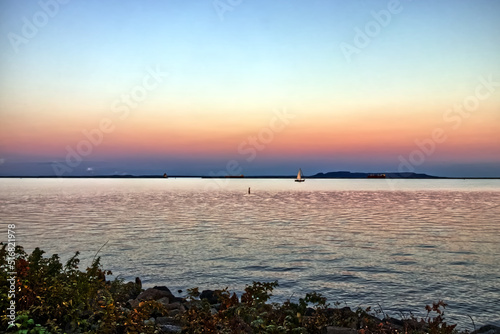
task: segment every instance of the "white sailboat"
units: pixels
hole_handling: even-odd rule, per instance
[[[295,182],[303,182],[306,180],[303,178],[303,174],[301,169],[299,168],[298,174],[297,175],[297,179],[296,177]]]

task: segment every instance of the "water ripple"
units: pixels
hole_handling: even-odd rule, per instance
[[[500,306],[490,302],[500,299],[500,244],[497,239],[500,233],[500,183],[427,180],[401,183],[405,190],[392,191],[367,180],[309,180],[300,186],[286,180],[239,180],[218,191],[205,191],[205,180],[51,180],[12,180],[2,179],[0,194],[2,227],[15,222],[19,239],[28,251],[38,246],[50,253],[59,253],[64,260],[81,250],[82,265],[88,265],[99,248],[106,243],[100,253],[104,266],[125,279],[141,277],[145,287],[163,283],[176,290],[197,286],[204,288],[219,288],[227,286],[236,291],[243,291],[245,285],[258,280],[266,281],[279,280],[281,286],[274,292],[277,300],[303,295],[314,290],[324,294],[331,302],[342,301],[354,308],[358,305],[375,306],[379,303],[395,317],[401,309],[416,312],[432,301],[443,299],[448,302],[447,316],[470,329],[470,325],[464,315],[472,315],[477,325],[498,320]],[[250,185],[253,194],[245,194]]]

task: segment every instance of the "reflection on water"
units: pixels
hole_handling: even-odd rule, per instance
[[[164,284],[176,290],[197,286],[201,288],[228,288],[240,292],[250,282],[278,280],[280,285],[275,294],[280,300],[315,290],[325,295],[332,302],[339,301],[353,307],[382,305],[386,313],[396,316],[401,312],[422,311],[425,305],[442,298],[448,303],[447,317],[467,328],[471,326],[469,315],[479,324],[499,322],[500,306],[496,301],[500,300],[500,185],[499,181],[451,180],[400,181],[395,187],[382,180],[308,180],[300,185],[290,180],[234,180],[215,188],[215,180],[187,179],[130,180],[96,179],[85,180],[25,179],[2,179],[0,183],[0,212],[3,230],[9,222],[17,224],[17,240],[29,250],[38,246],[50,253],[59,253],[65,260],[77,250],[82,252],[82,265],[88,265],[98,249],[107,242],[101,251],[103,265],[127,280],[140,276],[146,286]],[[249,186],[253,194],[246,194]]]

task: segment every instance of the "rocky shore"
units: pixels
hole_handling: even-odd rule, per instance
[[[216,333],[319,334],[449,334],[468,333],[445,321],[446,304],[440,300],[424,307],[427,313],[422,319],[412,315],[397,319],[389,316],[380,309],[340,307],[338,303],[331,306],[322,295],[314,292],[279,303],[272,303],[271,298],[274,288],[278,287],[278,282],[253,282],[239,295],[226,289],[201,291],[197,288],[177,291],[178,297],[165,285],[144,289],[139,278],[132,282],[125,282],[119,279],[107,280],[112,271],[102,269],[99,257],[94,258],[91,265],[84,270],[79,269],[78,251],[64,265],[56,254],[44,258],[42,249],[36,248],[28,255],[20,245],[14,248],[0,242],[0,327],[8,332],[29,334],[98,333],[120,334],[133,333],[155,334],[164,333]],[[500,327],[490,325],[482,327],[472,334],[500,334]],[[9,263],[14,263],[12,270],[8,271]]]
[[[325,334],[450,334],[467,333],[446,322],[445,315],[446,304],[441,300],[425,307],[427,314],[422,318],[409,316],[399,319],[388,316],[380,309],[353,309],[335,304],[331,306],[322,295],[314,292],[308,293],[303,297],[278,303],[271,303],[272,292],[279,282],[253,282],[245,287],[244,292],[239,295],[226,289],[201,291],[197,288],[177,292],[177,297],[166,285],[144,289],[139,278],[132,282],[125,282],[119,279],[107,280],[112,271],[102,269],[98,256],[86,270],[79,270],[78,252],[63,265],[56,253],[48,258],[43,256],[44,252],[38,248],[28,255],[21,246],[9,248],[0,241],[0,327],[8,332],[29,334],[98,333],[120,334],[133,333],[155,334],[164,333],[210,333]],[[472,334],[500,334],[500,327],[490,325],[482,327]],[[11,273],[7,270],[9,263],[16,263]]]
[[[439,308],[447,304],[441,303],[426,307],[428,312],[435,311],[437,316],[432,318],[422,319],[411,318],[407,319],[398,319],[386,316],[382,318],[370,314],[368,310],[353,310],[348,307],[337,308],[323,307],[307,307],[303,316],[313,318],[319,313],[327,319],[335,319],[341,326],[328,325],[323,327],[319,333],[334,334],[343,334],[394,333],[469,333],[465,331],[461,331],[454,325],[449,325],[444,322],[444,312]],[[157,286],[143,290],[139,278],[134,282],[125,283],[128,288],[123,300],[123,306],[131,311],[135,309],[145,302],[155,301],[163,305],[168,312],[168,316],[151,314],[149,319],[145,320],[145,324],[156,325],[159,329],[159,333],[183,333],[182,315],[191,310],[201,309],[203,304],[214,317],[225,308],[223,295],[227,290],[204,290],[195,297],[191,293],[191,297],[176,297],[167,286]],[[470,334],[500,334],[500,327],[492,325],[484,325]],[[234,303],[243,303],[243,297],[239,299],[234,293],[232,297],[237,299]]]

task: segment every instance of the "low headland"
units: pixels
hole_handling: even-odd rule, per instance
[[[38,248],[28,255],[22,247],[0,243],[1,326],[7,332],[28,334],[33,333],[276,333],[379,334],[414,333],[447,334],[468,333],[445,321],[445,302],[439,301],[425,307],[427,315],[420,318],[411,315],[395,318],[385,314],[382,308],[353,309],[336,303],[332,305],[322,295],[312,292],[294,301],[288,300],[282,303],[270,303],[273,290],[279,282],[252,282],[240,296],[225,289],[200,291],[198,287],[178,292],[176,297],[166,285],[143,289],[140,277],[133,282],[125,282],[119,279],[107,280],[105,276],[113,274],[103,269],[97,256],[92,260],[92,265],[83,271],[79,270],[78,252],[63,265],[57,254],[45,258],[43,251]],[[476,334],[500,334],[500,327],[486,325],[472,333]]]
[[[227,177],[239,179],[294,179],[296,175],[231,175],[227,174],[223,175],[208,175],[168,174],[158,174],[138,175],[130,174],[107,174],[97,175],[93,174],[81,175],[66,175],[62,176],[48,175],[0,175],[0,178],[66,178],[70,179],[87,178],[105,178],[128,179],[136,178],[140,179],[173,178],[227,178]],[[383,178],[392,179],[500,179],[497,177],[448,177],[428,175],[424,173],[406,172],[360,172],[338,171],[324,173],[320,172],[312,175],[305,175],[304,178],[311,179],[368,179],[376,176],[383,175]]]
[[[385,174],[385,179],[433,179],[437,180],[448,179],[493,180],[500,179],[499,177],[447,177],[435,176],[418,173],[398,173],[394,172],[380,173],[349,172],[340,171],[338,172],[318,173],[310,176],[304,176],[305,179],[369,179],[368,175]],[[65,176],[43,175],[33,176],[35,175],[9,175],[11,176],[0,175],[0,179],[16,178],[35,179],[49,179],[53,178],[72,179],[166,179],[161,175],[144,175],[122,174],[118,175],[114,174],[110,175],[69,175]],[[195,178],[210,179],[225,178],[229,177],[233,179],[295,179],[296,175],[246,175],[234,177],[229,175],[221,176],[193,175],[169,175],[167,179],[184,178]]]

